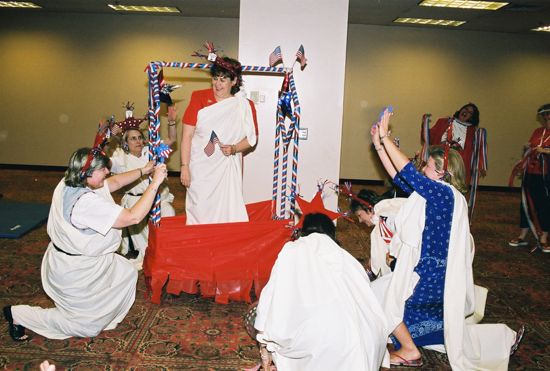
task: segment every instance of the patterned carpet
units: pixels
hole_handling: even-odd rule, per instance
[[[143,278],[140,277],[135,304],[127,317],[115,330],[103,332],[95,338],[56,340],[49,340],[31,332],[32,341],[24,343],[15,343],[9,338],[6,322],[0,321],[0,369],[36,370],[41,360],[48,359],[62,370],[236,370],[254,366],[259,360],[255,344],[247,335],[242,324],[242,317],[248,305],[244,303],[214,304],[213,300],[189,295],[174,296],[164,295],[161,306],[152,304],[146,299]],[[503,322],[515,329],[522,323],[526,324],[527,332],[521,347],[511,361],[509,370],[550,370],[550,326],[549,255],[537,252],[530,254],[527,248],[509,248],[505,242],[517,233],[519,193],[481,192],[478,196],[478,204],[472,231],[476,241],[475,279],[477,283],[490,288],[484,322]],[[40,262],[48,241],[45,226],[41,226],[19,240],[0,239],[0,306],[11,304],[28,304],[48,307],[53,305],[41,288],[40,275]],[[49,203],[54,187],[62,176],[61,172],[52,171],[4,170],[0,171],[0,192],[7,200]],[[369,232],[367,228],[343,220],[338,223],[338,237],[344,247],[361,260],[368,258]],[[424,363],[423,370],[449,370],[445,356],[431,351],[423,351]],[[176,198],[176,213],[183,212],[184,193],[177,177],[169,177],[169,185]]]

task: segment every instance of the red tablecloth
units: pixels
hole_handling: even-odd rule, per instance
[[[251,302],[250,293],[253,285],[257,296],[268,281],[272,267],[282,246],[289,240],[292,232],[289,220],[271,220],[271,200],[247,205],[250,222],[242,223],[229,223],[185,226],[185,216],[166,217],[162,218],[160,227],[149,226],[149,245],[146,252],[143,269],[148,289],[152,294],[151,301],[159,305],[162,289],[166,283],[166,292],[177,295],[182,291],[193,294],[199,292],[204,296],[215,297],[216,302],[226,304],[230,300]]]

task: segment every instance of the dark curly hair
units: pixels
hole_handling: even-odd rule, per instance
[[[457,119],[461,110],[467,107],[472,107],[473,111],[472,117],[469,122],[474,126],[479,126],[480,114],[478,107],[474,104],[470,102],[461,107],[458,111],[456,111],[453,117]]]
[[[231,94],[233,95],[239,91],[243,83],[242,78],[242,67],[239,61],[228,57],[222,57],[222,60],[230,64],[234,68],[228,69],[214,63],[210,69],[210,73],[212,77],[222,76],[228,78],[232,80],[237,78],[237,83],[231,87]]]

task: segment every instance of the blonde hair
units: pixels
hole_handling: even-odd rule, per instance
[[[465,168],[463,160],[460,154],[455,150],[451,148],[448,153],[448,161],[447,168],[442,180],[452,185],[460,192],[464,194],[469,190],[465,182]],[[443,171],[444,164],[445,150],[445,146],[430,146],[428,152],[429,156],[433,158],[435,163],[436,169],[439,171]]]

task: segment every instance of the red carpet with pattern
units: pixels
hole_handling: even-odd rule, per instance
[[[23,343],[15,343],[9,338],[6,321],[0,321],[0,368],[12,370],[36,370],[45,358],[56,364],[60,370],[240,370],[255,365],[260,359],[254,342],[244,330],[242,317],[248,307],[246,303],[215,304],[212,300],[184,294],[176,297],[164,295],[161,305],[151,304],[145,297],[145,289],[142,275],[139,280],[135,304],[126,318],[115,330],[103,332],[95,338],[50,340],[29,332],[33,340]],[[515,356],[511,359],[510,370],[549,370],[550,304],[550,255],[539,252],[530,253],[528,248],[509,248],[506,242],[517,234],[519,193],[480,192],[472,232],[476,240],[477,251],[474,270],[477,284],[490,288],[484,322],[503,322],[516,329],[524,322],[527,327],[525,338]],[[45,224],[18,240],[0,239],[0,306],[20,304],[38,305],[49,308],[52,304],[42,289],[40,279],[40,263],[48,241]],[[49,203],[55,186],[62,176],[61,172],[52,171],[2,170],[0,172],[0,192],[7,200]],[[338,237],[343,246],[359,259],[368,259],[369,229],[341,219],[338,225]],[[444,355],[423,350],[424,370],[450,370]],[[169,186],[176,197],[175,207],[178,214],[183,211],[184,192],[177,177],[170,177]],[[341,207],[347,208],[343,199]]]

